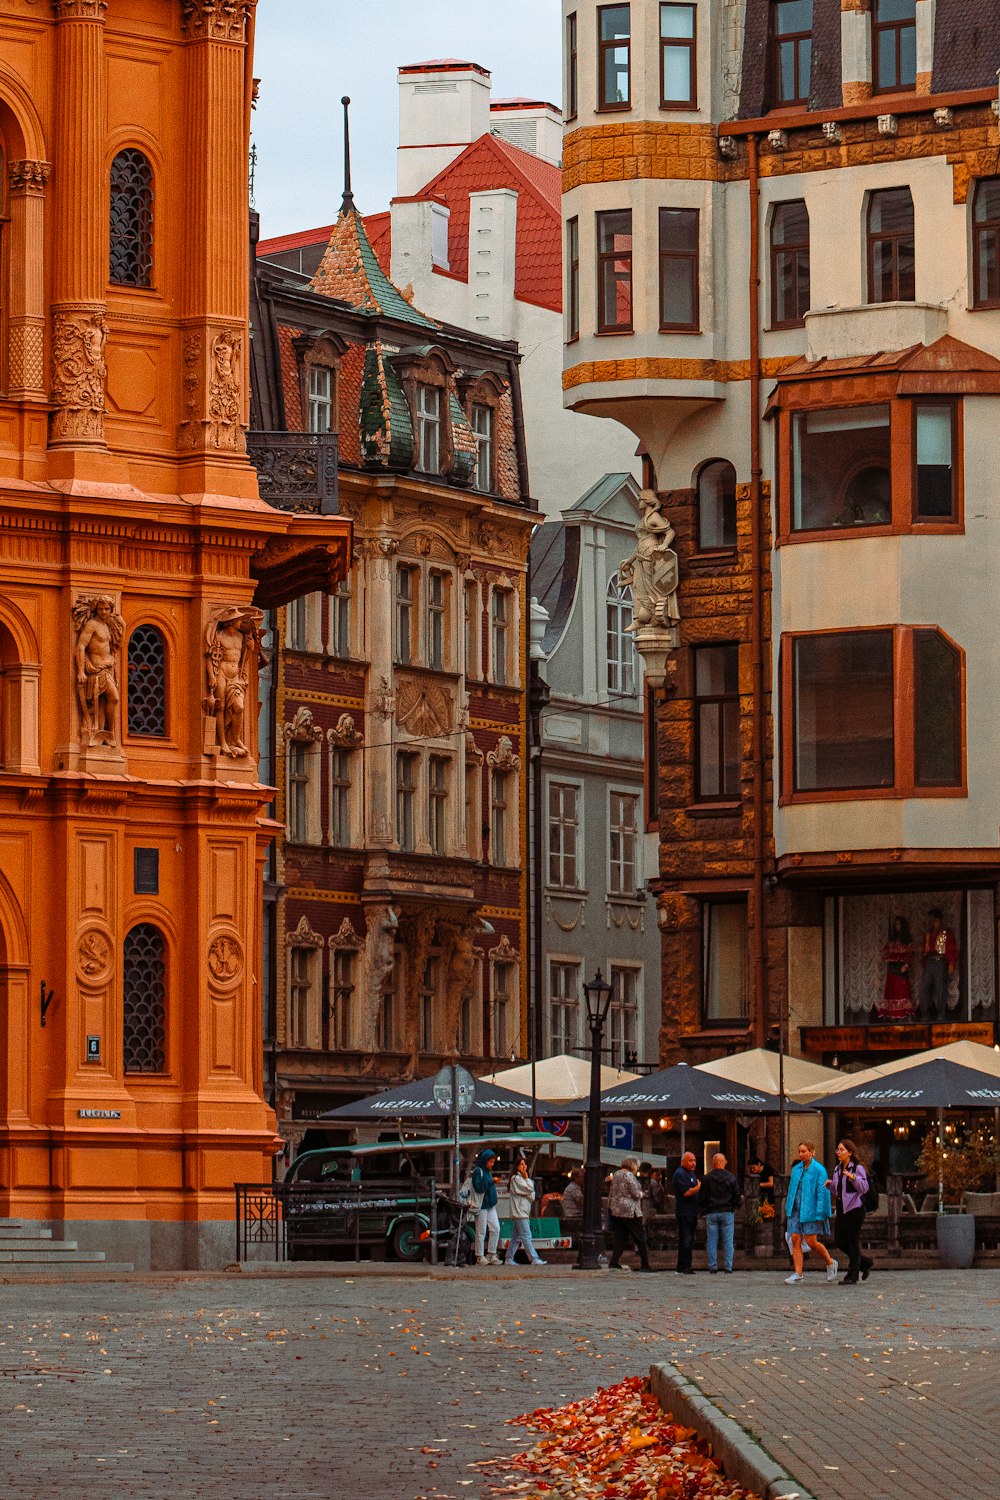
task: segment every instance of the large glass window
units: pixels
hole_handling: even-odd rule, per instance
[[[800,326],[810,305],[810,263],[808,214],[804,200],[795,200],[775,205],[771,223],[771,327]]]
[[[166,945],[162,932],[151,923],[140,923],[129,931],[123,944],[123,1064],[125,1073],[163,1073],[166,1068]]]
[[[512,852],[508,835],[508,819],[510,808],[510,792],[512,777],[509,771],[493,770],[490,777],[491,811],[491,860],[494,865],[504,867],[511,863],[509,856]]]
[[[773,0],[771,8],[771,28],[772,104],[777,105],[806,104],[809,98],[811,82],[811,51],[813,16],[812,0]]]
[[[558,1056],[570,1052],[579,1045],[580,964],[575,962],[551,961],[549,968],[549,1049],[551,1055]]]
[[[446,819],[447,795],[447,761],[441,756],[431,756],[428,765],[428,837],[432,852],[438,855],[443,855],[447,852]]]
[[[166,655],[164,639],[159,630],[150,625],[140,625],[131,634],[128,646],[128,696],[127,713],[128,733],[133,736],[154,737],[165,737],[167,732],[166,719]]]
[[[870,195],[868,210],[868,261],[869,303],[915,300],[915,259],[913,202],[909,188],[877,190]]]
[[[413,633],[415,598],[414,569],[407,565],[401,564],[396,567],[395,584],[395,607],[394,634],[395,660],[398,664],[407,665],[415,658]]]
[[[975,189],[972,220],[973,302],[976,307],[1000,306],[1000,176],[978,181]]]
[[[895,774],[893,631],[884,629],[803,636],[795,639],[793,667],[794,760],[794,789],[799,791],[893,787]]]
[[[739,648],[736,644],[696,647],[694,653],[695,728],[696,732],[695,801],[732,800],[740,796],[739,715]]]
[[[745,902],[708,902],[703,908],[703,1014],[706,1024],[717,1024],[744,1020],[748,1013],[748,967],[747,908]]]
[[[660,328],[665,331],[697,331],[699,324],[699,212],[695,209],[661,208],[659,212]]]
[[[928,401],[917,403],[915,411],[916,433],[916,466],[914,490],[916,520],[954,520],[957,512],[957,476],[954,458],[955,449],[956,407],[950,402],[937,403]]]
[[[637,1060],[638,1025],[641,970],[637,967],[612,964],[609,975],[612,989],[607,1025],[607,1044],[610,1049],[611,1066],[627,1067]]]
[[[510,591],[495,587],[492,593],[491,612],[492,681],[499,685],[506,685],[510,680],[509,661]]]
[[[338,847],[349,847],[351,843],[350,797],[351,793],[351,752],[342,748],[333,748],[331,767],[331,804],[330,811],[331,843]]]
[[[891,472],[890,409],[887,404],[861,407],[847,407],[829,411],[795,412],[792,418],[792,530],[888,525],[891,520]]]
[[[874,0],[872,23],[873,57],[873,84],[875,93],[914,89],[916,82],[916,0]]]
[[[333,429],[333,375],[330,367],[311,365],[308,371],[308,431],[315,433],[330,433]]]
[[[477,445],[474,486],[477,490],[488,493],[494,489],[494,413],[492,407],[482,404],[474,404],[471,411],[472,425]]]
[[[400,848],[405,851],[412,851],[415,845],[414,838],[414,803],[416,792],[417,754],[409,752],[396,754],[396,838]]]
[[[578,112],[578,35],[577,14],[574,12],[567,16],[565,28],[566,65],[566,119],[574,119]]]
[[[443,574],[433,570],[428,576],[427,601],[427,662],[429,667],[441,671],[445,666],[446,616],[446,580]]]
[[[632,331],[632,216],[629,210],[596,213],[597,239],[598,332],[615,332]]]
[[[417,466],[421,471],[436,474],[441,472],[442,445],[441,440],[442,414],[442,393],[439,387],[418,384],[417,389]]]
[[[308,839],[309,747],[304,743],[290,742],[288,749],[288,802],[287,823],[289,840],[293,843],[305,843]]]
[[[112,285],[132,287],[148,287],[152,284],[153,214],[153,175],[151,165],[142,152],[129,148],[119,153],[112,163],[110,177],[109,277]]]
[[[598,110],[627,109],[630,104],[630,6],[626,4],[597,7],[598,30]]]
[[[576,216],[567,221],[566,230],[567,284],[567,339],[571,341],[579,337],[580,327],[580,264],[579,221]]]
[[[548,881],[551,886],[575,889],[579,886],[578,858],[580,788],[576,785],[550,782],[548,793],[548,852],[549,862]]]
[[[609,581],[606,602],[607,686],[610,693],[626,695],[634,693],[635,688],[634,638],[631,632],[633,613],[632,591],[629,585],[621,583],[617,573]]]
[[[700,469],[697,481],[698,551],[729,550],[736,547],[736,470],[728,460],[711,460]]]
[[[961,658],[957,649],[939,631],[919,629],[914,636],[914,697],[915,784],[922,787],[959,786],[963,779],[962,754]]]
[[[660,68],[661,106],[672,108],[695,108],[697,101],[696,31],[697,5],[681,4],[669,1],[660,5]]]
[[[609,846],[609,893],[613,895],[634,896],[638,887],[637,853],[638,849],[638,818],[639,794],[611,791],[610,795]]]

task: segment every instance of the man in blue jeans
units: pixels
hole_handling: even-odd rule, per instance
[[[729,1275],[733,1270],[735,1227],[735,1209],[740,1205],[741,1197],[737,1180],[726,1168],[726,1157],[720,1152],[712,1158],[712,1167],[703,1180],[699,1195],[699,1207],[704,1215],[706,1224],[706,1247],[709,1273],[717,1274],[718,1243],[721,1234],[724,1272]]]

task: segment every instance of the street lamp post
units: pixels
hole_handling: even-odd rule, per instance
[[[600,1075],[604,1026],[613,990],[598,968],[593,979],[583,985],[591,1037],[591,1069],[588,1120],[587,1151],[585,1166],[583,1228],[576,1269],[599,1269],[603,1238],[601,1222],[601,1197],[602,1175],[600,1156]]]

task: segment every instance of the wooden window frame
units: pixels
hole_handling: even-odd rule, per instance
[[[777,27],[780,0],[770,0],[769,31],[769,59],[772,75],[771,108],[808,107],[811,84],[812,45],[815,16],[808,31],[779,33]],[[781,44],[794,43],[794,67],[796,92],[793,97],[781,98]],[[801,43],[807,40],[810,44],[809,76],[805,93],[801,93]]]
[[[416,447],[416,467],[419,472],[430,475],[441,475],[445,473],[445,453],[447,393],[440,385],[419,380],[415,383]],[[436,447],[435,461],[432,465],[425,462],[430,456],[426,450],[430,443],[429,433],[433,433],[434,443]],[[433,393],[436,412],[427,408],[427,399]]]
[[[780,734],[781,783],[779,806],[809,805],[819,803],[968,797],[967,716],[967,661],[965,651],[949,634],[934,624],[856,626],[827,630],[783,633],[780,640],[779,677],[781,688]],[[870,634],[876,632],[893,634],[893,731],[894,777],[892,786],[798,790],[795,786],[795,707],[796,703],[795,644],[800,639],[822,636]],[[916,637],[927,631],[941,636],[957,654],[959,669],[959,708],[960,782],[950,785],[920,785],[916,777],[915,687]]]
[[[416,808],[419,778],[419,755],[412,751],[397,751],[395,763],[395,835],[397,844],[402,852],[414,852],[417,845]],[[407,836],[404,842],[403,833]]]
[[[609,580],[605,598],[606,632],[606,691],[618,697],[635,697],[637,682],[634,636],[630,629],[634,618],[634,604],[631,584],[621,582],[620,574],[617,570]],[[613,642],[615,649],[615,655],[609,650]]]
[[[353,791],[353,760],[354,752],[342,746],[334,745],[332,749],[330,763],[330,807],[329,812],[330,842],[333,847],[350,848],[353,842],[354,822],[352,805]],[[345,809],[344,826],[338,826],[340,822],[338,808],[342,802]],[[342,757],[343,775],[338,767],[338,760]],[[338,837],[344,833],[347,837]]]
[[[698,6],[690,0],[662,0],[659,9],[659,38],[660,108],[674,111],[687,110],[697,110],[697,52]],[[689,96],[687,100],[667,99],[665,92],[665,58],[668,47],[686,49],[689,53]],[[664,37],[662,30],[663,12],[671,9],[690,10],[693,14],[692,37],[687,38]]]
[[[914,34],[914,50],[916,54],[916,3],[913,19],[882,21],[878,20],[879,0],[872,0],[871,11],[871,74],[872,94],[877,95],[912,93],[916,88],[916,64],[913,83],[901,82],[901,39],[903,31],[912,30]],[[888,85],[879,85],[879,60],[883,42],[892,33],[892,45],[895,56],[895,81]]]
[[[579,87],[578,66],[578,17],[575,11],[566,16],[565,31],[566,65],[566,87],[567,109],[565,117],[567,121],[577,118],[578,112]]]
[[[738,549],[738,518],[734,514],[734,538],[732,542],[715,545],[707,545],[702,538],[702,500],[701,489],[703,476],[716,465],[725,465],[732,471],[735,509],[735,492],[738,481],[735,467],[729,459],[713,458],[705,461],[699,466],[695,481],[695,510],[696,556],[722,559],[735,557]]]
[[[870,193],[866,210],[865,231],[866,237],[867,299],[868,305],[884,305],[898,301],[911,302],[916,301],[915,212],[911,188],[905,186],[874,190]],[[905,191],[909,194],[912,219],[909,234],[893,231],[873,232],[871,225],[872,212],[877,200],[881,195]],[[877,242],[891,242],[893,246],[892,277],[893,290],[896,295],[886,298],[875,297],[875,278],[874,247]],[[912,297],[899,297],[900,268],[899,263],[899,245],[908,238],[914,245],[914,288]]]
[[[986,184],[995,181],[1000,187],[1000,177],[984,177],[976,180],[971,203],[971,220],[972,290],[971,307],[974,311],[1000,308],[1000,217],[976,222],[976,205],[980,192]],[[979,273],[979,240],[982,234],[990,230],[995,238],[997,270],[997,295],[993,298],[981,296],[981,283]]]
[[[810,542],[918,534],[964,534],[964,404],[961,397],[928,393],[916,397],[896,395],[896,377],[845,377],[837,383],[836,399],[829,399],[830,384],[803,382],[801,386],[787,386],[776,423],[776,472],[778,487],[778,547]],[[792,503],[793,485],[792,418],[801,411],[834,411],[844,407],[888,404],[890,411],[891,516],[889,523],[833,528],[793,529]],[[952,519],[916,517],[916,413],[920,403],[953,406],[954,509]]]
[[[449,671],[449,611],[450,574],[438,568],[432,568],[426,575],[425,627],[426,631],[426,664],[429,669],[437,671]],[[439,591],[435,597],[436,585]]]
[[[806,262],[807,312],[808,304],[810,239],[807,207],[804,199],[794,199],[773,203],[769,236],[770,260],[770,330],[778,330],[804,327],[804,314],[788,319],[778,318],[777,313],[779,299],[778,260],[781,255],[792,256],[792,277],[794,289],[794,303],[798,307],[801,286],[800,257],[805,252]],[[804,242],[778,244],[775,240],[775,225],[778,219],[779,210],[791,207],[801,203],[807,214],[806,238]]]
[[[514,851],[510,847],[510,819],[514,781],[514,771],[503,768],[492,768],[489,775],[490,813],[490,863],[498,868],[513,868],[510,857]]]
[[[447,756],[435,754],[428,758],[427,792],[428,842],[432,854],[443,858],[448,853],[449,833],[447,811],[450,790],[449,783],[450,762]],[[440,781],[435,779],[440,772]]]
[[[393,660],[395,665],[410,666],[417,662],[419,655],[419,647],[415,629],[418,621],[419,585],[416,581],[420,572],[414,565],[404,562],[396,564],[394,575],[393,620]],[[409,595],[402,594],[399,587],[400,580],[404,575],[409,579]],[[402,625],[404,613],[407,621],[405,652]]]
[[[493,493],[496,488],[495,480],[496,468],[495,436],[496,430],[496,410],[492,404],[481,401],[471,403],[469,417],[477,445],[472,487],[478,493]],[[484,466],[484,452],[485,456],[485,477],[481,471]],[[480,421],[484,423],[484,430],[479,426]]]
[[[545,785],[545,817],[546,825],[545,848],[545,885],[555,891],[579,891],[584,889],[581,879],[583,871],[584,854],[582,813],[584,788],[582,782],[574,780],[550,779]],[[574,830],[574,849],[572,854],[567,853],[564,831],[568,826]],[[563,793],[573,792],[573,818],[566,816]],[[553,790],[560,792],[558,812],[553,816],[551,803]],[[567,864],[572,860],[573,883],[566,882]],[[552,879],[552,862],[555,858],[559,880]],[[556,846],[553,846],[553,831],[557,833]]]
[[[595,239],[597,277],[597,334],[619,334],[632,333],[634,325],[633,232],[632,223],[632,209],[598,210],[595,215],[596,234]],[[615,262],[627,262],[628,298],[628,321],[624,323],[607,323],[604,318],[604,304],[605,296],[604,279],[605,267],[610,263],[613,269]],[[627,252],[601,250],[601,240],[604,220],[614,217],[619,217],[627,213],[629,222],[629,248]]]
[[[699,333],[700,327],[700,209],[694,208],[667,206],[661,206],[658,212],[658,264],[659,332],[664,333]],[[664,294],[665,262],[680,262],[687,266],[692,290],[692,319],[688,322],[668,323],[665,319]],[[665,248],[664,239],[664,214],[694,215],[695,231],[695,248],[680,250]]]
[[[616,959],[609,962],[608,978],[612,987],[612,993],[607,1012],[606,1040],[611,1066],[615,1065],[615,1050],[619,1043],[616,1022],[631,1015],[633,1035],[631,1041],[623,1035],[620,1040],[621,1052],[616,1064],[620,1067],[626,1067],[633,1056],[637,1056],[640,1045],[644,1007],[644,988],[645,966],[643,962],[624,959]],[[623,987],[621,976],[630,974],[634,981],[632,1004],[626,1004],[622,993]],[[621,1026],[622,1032],[630,1028]]]
[[[723,730],[719,735],[720,772],[724,770],[725,720],[725,705],[732,704],[737,718],[737,735],[738,741],[741,716],[741,697],[739,687],[739,643],[731,641],[710,641],[691,646],[691,700],[693,707],[693,779],[694,805],[700,807],[727,805],[732,806],[739,805],[743,799],[740,789],[740,763],[737,761],[737,788],[735,792],[723,790],[715,794],[705,792],[700,783],[701,749],[701,705],[716,704],[720,707],[719,719]],[[699,695],[697,689],[697,654],[700,650],[733,650],[736,654],[737,686],[733,693]],[[720,787],[725,778],[720,774]]]
[[[607,893],[610,898],[634,899],[641,886],[642,876],[642,845],[641,793],[638,787],[613,787],[608,788],[608,836]],[[628,802],[634,803],[634,821],[630,827],[624,820],[624,805]],[[631,868],[631,886],[625,885],[626,873]],[[631,861],[624,854],[631,839]],[[618,840],[618,858],[614,857],[616,836]]]
[[[567,278],[566,296],[567,300],[567,343],[578,341],[580,334],[580,253],[579,216],[573,216],[567,220],[566,230]]]
[[[741,1026],[749,1021],[750,1008],[749,943],[749,922],[748,899],[745,895],[735,895],[728,898],[703,900],[701,909],[701,1022],[706,1030],[730,1029]],[[744,928],[746,939],[744,986],[744,1011],[738,1016],[709,1015],[709,961],[712,939],[712,912],[722,906],[741,908],[744,914]]]
[[[307,430],[311,433],[326,435],[336,431],[336,373],[333,366],[309,360],[305,366],[307,411]],[[325,376],[329,387],[326,393],[317,393],[313,388],[315,377]],[[314,416],[323,411],[327,419],[327,426],[314,426]]]
[[[596,112],[616,112],[627,111],[632,108],[632,58],[631,3],[627,0],[619,0],[619,3],[599,5],[596,12],[597,70]],[[623,48],[627,51],[627,99],[623,101],[604,101],[605,53]],[[629,11],[629,34],[624,40],[620,38],[605,40],[602,36],[602,21],[605,11],[625,9]]]

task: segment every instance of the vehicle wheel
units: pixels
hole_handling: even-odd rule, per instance
[[[419,1237],[425,1227],[418,1221],[405,1221],[399,1223],[393,1228],[390,1241],[390,1248],[395,1258],[402,1261],[415,1262],[422,1258],[423,1250]]]

